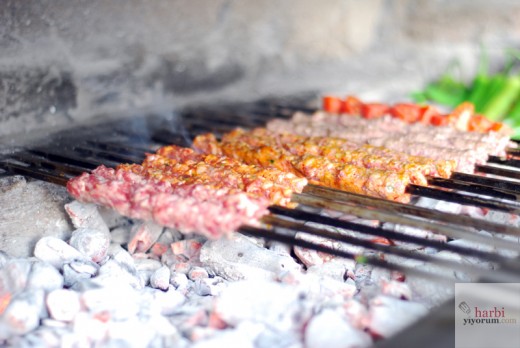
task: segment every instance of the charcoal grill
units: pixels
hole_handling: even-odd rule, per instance
[[[484,282],[520,282],[520,261],[513,257],[479,248],[478,245],[493,245],[500,250],[520,252],[520,243],[476,233],[480,229],[500,235],[520,238],[520,229],[506,224],[424,208],[312,185],[308,185],[301,194],[295,194],[292,200],[300,204],[297,209],[270,206],[270,214],[263,219],[267,227],[242,226],[239,232],[348,258],[411,276],[416,276],[448,284],[453,284],[453,278],[446,276],[446,272],[462,272]],[[143,160],[146,152],[154,152],[158,147],[168,144],[188,146],[195,135],[210,132],[220,135],[238,126],[248,128],[263,126],[271,118],[290,118],[295,111],[314,112],[307,96],[283,99],[267,99],[249,103],[187,109],[169,117],[149,115],[70,130],[57,134],[47,141],[41,141],[11,150],[0,158],[0,167],[4,174],[17,174],[62,185],[75,176],[101,165],[113,167],[122,162],[138,163]],[[520,215],[520,151],[512,148],[506,158],[491,157],[486,165],[477,165],[476,174],[454,173],[450,179],[428,178],[429,187],[410,185],[407,190],[414,197],[424,197]],[[448,301],[428,317],[397,336],[378,344],[382,347],[391,346],[407,346],[406,342],[424,346],[451,345],[454,336],[453,301]],[[466,257],[472,257],[495,265],[492,273],[482,267],[439,258],[428,254],[372,242],[368,239],[352,237],[332,232],[329,227],[353,230],[370,237],[380,237],[395,241],[411,243],[421,247],[447,251]],[[464,239],[475,243],[470,246],[454,245],[393,231],[380,225],[375,227],[331,217],[323,213],[323,209],[354,215],[358,217],[423,229],[455,239]],[[296,237],[297,232],[361,247],[372,252],[370,255],[358,255]],[[426,270],[403,265],[400,261],[411,259],[435,266]]]

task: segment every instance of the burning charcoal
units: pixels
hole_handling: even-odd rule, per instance
[[[256,346],[254,343],[257,337],[265,330],[265,326],[257,323],[245,322],[237,326],[236,328],[216,331],[214,335],[207,339],[197,341],[193,346],[195,348],[209,348],[232,347],[238,347],[253,348]]]
[[[186,275],[182,273],[180,273],[172,272],[170,278],[170,282],[176,289],[181,290],[186,289],[190,283]]]
[[[294,328],[296,317],[300,320],[304,321],[305,314],[302,310],[303,308],[301,292],[294,289],[294,287],[289,285],[268,281],[239,281],[230,284],[223,290],[221,296],[215,299],[215,303],[214,312],[225,322],[230,325],[235,326],[244,321],[252,320],[256,322],[271,326],[275,326],[282,331],[287,331]]]
[[[209,277],[209,275],[206,269],[202,267],[194,267],[189,271],[188,275],[189,279],[193,280],[207,278]]]
[[[131,234],[132,236],[128,245],[128,251],[132,254],[138,252],[144,252],[148,251],[157,240],[163,231],[163,227],[152,222],[145,222],[135,225],[132,229]]]
[[[75,248],[88,258],[94,262],[99,262],[103,261],[107,254],[108,248],[110,244],[110,233],[106,231],[90,229],[91,228],[79,228],[72,232],[72,236],[69,242],[69,244]]]
[[[40,319],[46,315],[44,303],[44,291],[40,289],[38,290],[26,290],[14,296],[9,304],[0,318],[0,339],[6,339],[12,335],[23,335],[35,329],[39,325]]]
[[[55,267],[50,264],[46,262],[37,261],[32,264],[31,271],[29,275],[27,287],[33,289],[42,289],[48,292],[56,289],[60,289],[63,287],[64,281],[63,277]]]
[[[14,294],[25,289],[28,282],[31,269],[31,262],[25,259],[10,259],[0,271],[0,296],[4,302],[7,299]],[[0,304],[0,313],[3,306],[8,303]]]
[[[97,210],[99,214],[109,229],[117,228],[123,226],[129,225],[129,219],[126,217],[118,213],[116,210],[102,206],[97,206]]]
[[[350,299],[343,304],[343,308],[346,315],[348,319],[348,322],[352,324],[356,328],[362,330],[364,329],[364,325],[365,319],[368,315],[368,311],[366,307],[360,302],[354,299]]]
[[[210,295],[212,296],[216,296],[220,295],[223,290],[226,286],[226,283],[223,278],[217,276],[212,278],[204,278],[196,279],[194,285],[194,292],[200,296],[206,296]]]
[[[443,242],[447,242],[447,237],[444,235],[434,233],[430,231],[414,227],[404,225],[389,223],[385,223],[383,228],[403,234],[421,238],[433,240]],[[394,241],[396,245],[398,245],[404,248],[414,249],[418,249],[423,247],[411,243],[398,241]]]
[[[101,266],[99,270],[98,275],[92,280],[96,283],[100,285],[105,286],[116,284],[124,285],[125,284],[129,285],[134,288],[139,289],[144,286],[138,276],[136,271],[130,269],[124,265],[116,261],[111,259]]]
[[[95,204],[83,203],[76,201],[72,201],[71,203],[65,204],[65,209],[71,220],[75,228],[79,229],[83,228],[96,230],[109,233],[109,229],[98,210],[98,208]]]
[[[142,280],[143,284],[148,284],[153,273],[157,270],[162,267],[162,263],[154,259],[144,258],[136,258],[136,254],[134,254],[135,265],[135,269],[137,270],[139,276]]]
[[[92,313],[104,314],[108,315],[108,319],[121,320],[137,315],[139,311],[139,293],[135,290],[127,285],[123,284],[113,284],[113,285],[85,291],[80,296],[81,303]]]
[[[288,244],[277,242],[274,241],[269,244],[269,250],[276,252],[282,255],[289,255],[291,254],[292,246]]]
[[[114,244],[110,244],[107,254],[113,260],[117,262],[132,272],[136,272],[137,271],[134,258],[124,249],[120,245]]]
[[[167,290],[170,284],[170,269],[166,266],[162,266],[153,273],[150,279],[150,284],[152,288],[163,290]]]
[[[332,310],[324,310],[310,320],[305,332],[305,343],[307,347],[325,347],[330,348],[367,347],[371,345],[372,341],[369,335],[362,331],[355,328],[338,313]]]
[[[177,262],[184,262],[189,261],[195,264],[199,261],[200,251],[202,244],[201,242],[195,239],[188,239],[175,242],[170,245],[172,251],[176,258]]]
[[[73,261],[74,260],[86,260],[86,257],[76,249],[68,244],[62,240],[56,237],[48,236],[40,239],[37,243],[34,251],[34,255],[38,258],[51,264],[55,267],[59,269],[63,266],[64,263]]]
[[[161,314],[167,316],[172,315],[178,308],[181,305],[186,301],[186,297],[180,292],[175,290],[175,288],[171,285],[163,291],[154,289],[146,288],[152,295],[154,303],[158,306]]]
[[[313,273],[317,275],[321,275],[328,276],[339,281],[344,281],[348,272],[354,270],[356,262],[353,260],[341,258],[335,258],[330,261],[319,265],[313,265],[307,269],[307,273]]]
[[[84,346],[86,342],[96,342],[100,341],[106,337],[107,326],[106,322],[111,318],[107,311],[104,315],[97,313],[93,313],[81,311],[74,318],[72,325],[73,335],[69,335],[64,338],[70,347],[80,346]]]
[[[432,209],[450,213],[457,214],[461,212],[462,208],[461,204],[444,201],[438,200],[431,198],[424,197],[420,197],[416,203],[417,206]]]
[[[68,322],[73,320],[76,314],[80,311],[81,307],[80,299],[79,294],[73,291],[65,289],[59,289],[51,292],[47,295],[46,304],[47,302],[47,308],[51,317],[56,320],[61,321]]]
[[[124,225],[126,226],[120,226],[115,228],[110,231],[111,241],[113,243],[120,245],[124,245],[128,243],[129,243],[130,239],[131,232],[131,228],[132,227]]]
[[[370,301],[369,308],[369,313],[367,319],[366,325],[371,333],[377,337],[388,337],[398,332],[417,320],[421,317],[427,314],[427,310],[425,306],[419,303],[401,300],[386,296],[380,295]]]
[[[99,265],[91,261],[82,260],[84,261],[79,260],[68,263],[63,266],[63,275],[65,284],[64,285],[68,287],[72,287],[76,283],[86,279],[90,279],[92,277],[97,273],[99,269]]]
[[[388,281],[383,279],[381,283],[381,291],[383,295],[391,296],[396,298],[410,300],[412,297],[412,291],[408,284],[399,281],[393,280]]]
[[[219,275],[228,280],[251,279],[275,279],[280,272],[290,270],[298,270],[302,268],[290,257],[281,255],[277,253],[256,245],[248,239],[238,234],[236,234],[229,238],[212,241],[207,241],[201,249],[200,259],[207,268],[216,275]]]

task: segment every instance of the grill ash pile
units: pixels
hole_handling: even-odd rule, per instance
[[[250,347],[361,347],[371,345],[374,340],[390,336],[427,312],[427,305],[413,301],[414,290],[396,275],[346,260],[299,248],[294,250],[277,243],[266,244],[239,234],[227,239],[209,241],[194,235],[186,235],[148,223],[131,221],[108,210],[74,201],[64,206],[75,229],[68,240],[46,235],[37,241],[32,258],[13,258],[2,252],[0,258],[0,343],[9,346],[85,346],[102,344],[107,346]]]

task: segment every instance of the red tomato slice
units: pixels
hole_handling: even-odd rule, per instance
[[[361,111],[363,103],[362,104],[361,100],[353,96],[347,96],[344,101],[344,112],[348,114],[355,115],[361,115]]]
[[[322,98],[323,110],[324,110],[328,112],[338,114],[343,112],[344,108],[344,101],[341,99],[337,97],[333,96],[325,96]]]
[[[361,113],[364,118],[370,119],[375,118],[379,118],[383,116],[387,113],[389,109],[388,105],[380,103],[364,103],[361,107]]]
[[[436,107],[430,105],[426,105],[421,108],[421,114],[419,118],[419,122],[426,124],[430,124],[433,117],[436,116],[440,115],[440,113]]]
[[[399,103],[390,108],[390,114],[394,117],[402,120],[409,123],[417,122],[420,118],[423,112],[422,107],[418,105],[414,104],[404,103]]]
[[[431,117],[431,124],[435,126],[445,126],[449,124],[449,120],[447,116],[440,114],[439,114]]]

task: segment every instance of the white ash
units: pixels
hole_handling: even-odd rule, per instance
[[[48,236],[40,239],[36,244],[34,251],[34,256],[44,261],[48,262],[58,269],[61,269],[65,263],[71,262],[75,260],[87,260],[89,259],[76,249],[57,237]]]
[[[110,243],[110,235],[108,231],[89,228],[81,227],[72,232],[72,235],[69,242],[70,245],[75,248],[93,262],[99,262],[103,261],[107,254]]]
[[[171,273],[169,267],[165,266],[161,266],[161,267],[154,271],[150,278],[150,286],[153,288],[162,290],[166,290],[169,288],[170,284],[170,277]]]
[[[109,228],[100,213],[97,206],[95,204],[91,204],[81,203],[77,201],[73,201],[65,205],[65,209],[72,222],[73,226],[77,229],[89,229],[109,233]]]
[[[336,311],[330,310],[326,310],[314,316],[310,321],[305,332],[305,346],[310,347],[347,348],[358,348],[367,347],[372,344],[372,340],[368,334],[354,327],[346,318]]]
[[[371,300],[369,311],[365,324],[371,333],[381,337],[388,337],[395,334],[410,324],[427,314],[427,308],[422,304],[415,302],[405,301],[386,296],[378,296]]]
[[[429,308],[439,302],[417,295],[422,291],[429,296],[438,288],[420,289],[426,282],[410,278],[404,282],[392,273],[344,259],[302,249],[299,256],[304,260],[303,252],[309,255],[306,269],[293,257],[290,246],[235,234],[229,239],[209,241],[194,235],[183,236],[174,230],[160,228],[118,217],[108,211],[94,212],[91,205],[84,206],[77,202],[69,205],[69,210],[84,217],[77,225],[77,230],[91,230],[86,235],[92,237],[103,231],[91,223],[101,216],[110,232],[100,238],[110,237],[110,243],[92,243],[88,252],[72,238],[68,243],[62,239],[49,237],[40,239],[34,252],[37,259],[15,259],[0,252],[0,281],[8,287],[8,292],[0,292],[0,299],[6,299],[7,305],[0,317],[1,327],[10,333],[0,337],[0,344],[23,346],[149,346],[210,347],[228,344],[265,348],[334,345],[343,340],[343,344],[371,345],[372,337],[387,336],[396,331],[395,324],[387,322],[392,313],[401,318],[406,310],[412,310],[412,321],[420,311],[412,301],[424,301]],[[21,306],[30,312],[21,319],[20,329],[10,326],[8,318],[17,318]],[[370,240],[372,236],[340,229],[332,229],[336,232]],[[355,253],[363,252],[363,248],[332,244],[338,248]],[[346,217],[360,223],[375,226],[379,222]],[[424,267],[420,262],[414,262],[414,267]]]
[[[128,250],[131,254],[138,252],[144,252],[148,251],[157,240],[162,233],[164,228],[152,222],[143,222],[137,224],[132,227],[130,240],[128,244]]]

